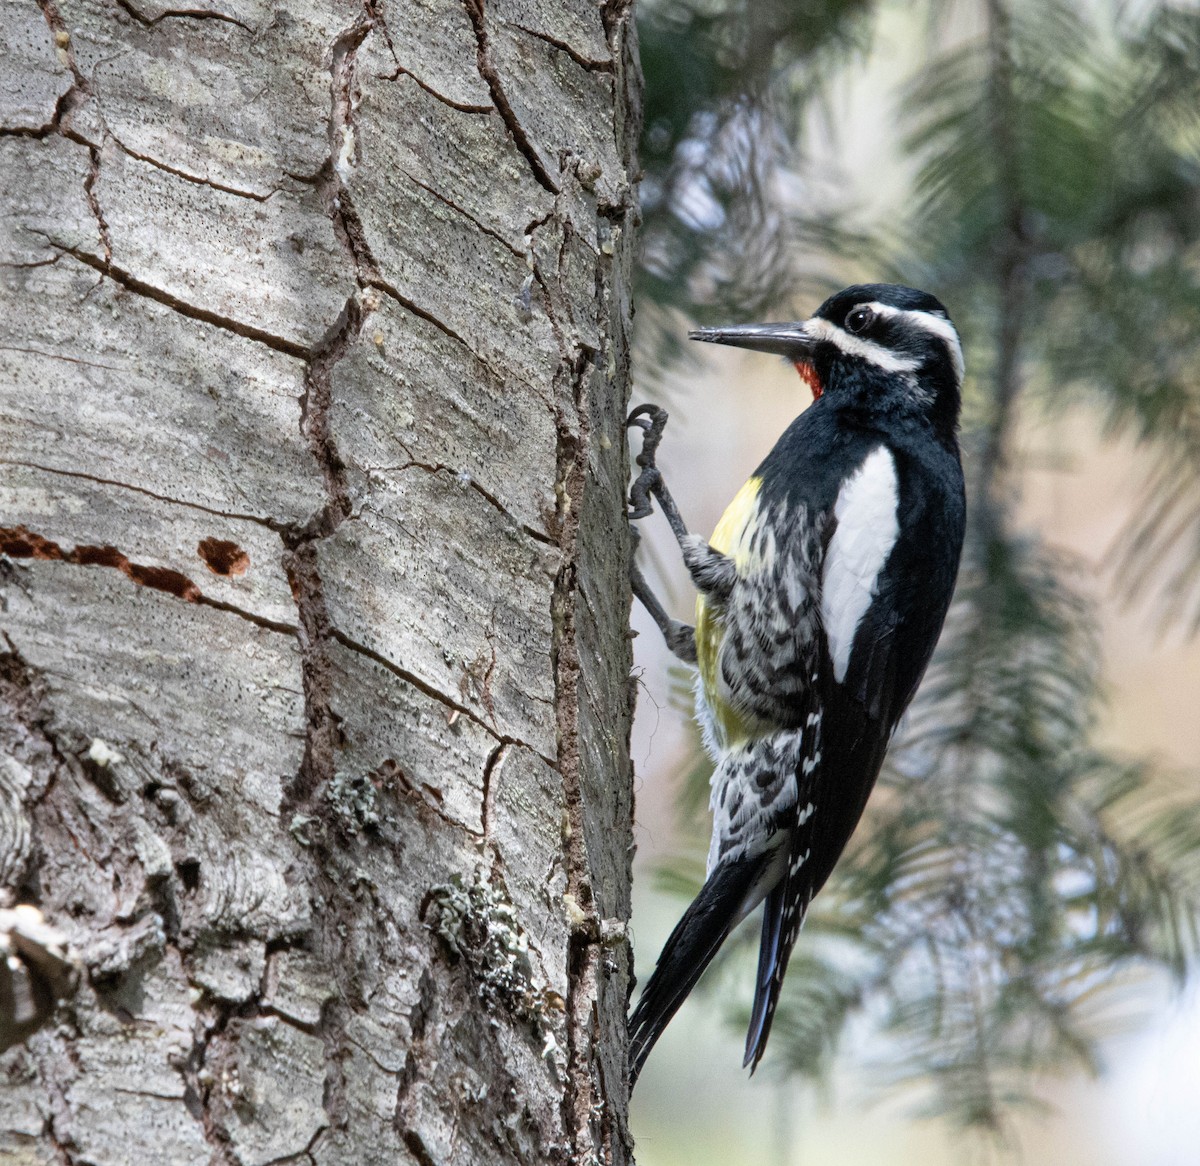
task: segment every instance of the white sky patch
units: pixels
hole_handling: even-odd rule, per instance
[[[838,523],[825,556],[821,609],[836,681],[843,682],[848,668],[855,634],[875,595],[877,579],[898,537],[898,481],[893,456],[885,446],[879,445],[866,458],[858,470],[843,483],[833,512]]]

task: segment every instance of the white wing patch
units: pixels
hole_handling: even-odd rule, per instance
[[[898,482],[894,460],[888,448],[881,445],[872,450],[857,471],[843,483],[833,510],[837,525],[826,553],[823,575],[821,610],[836,681],[844,681],[856,632],[874,597],[878,578],[898,537]]]

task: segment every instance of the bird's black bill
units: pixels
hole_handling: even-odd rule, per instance
[[[812,341],[801,323],[782,324],[761,324],[697,329],[689,332],[689,338],[700,341],[744,348],[755,351],[781,355],[794,360],[803,356],[811,349]]]

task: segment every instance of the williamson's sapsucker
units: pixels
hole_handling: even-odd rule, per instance
[[[653,1045],[732,929],[763,902],[760,955],[744,1062],[753,1068],[763,1055],[791,950],[811,899],[824,885],[860,818],[892,735],[928,664],[950,603],[964,534],[965,500],[957,436],[963,364],[959,335],[937,298],[896,285],[857,285],[830,297],[807,322],[700,329],[692,338],[786,356],[813,392],[814,403],[793,422],[729,506],[710,540],[688,533],[653,460],[667,415],[651,405],[634,410],[629,423],[644,429],[640,474],[631,491],[632,517],[645,517],[653,495],[672,525],[698,593],[695,628],[669,618],[634,567],[634,587],[678,656],[698,666],[697,713],[715,766],[710,803],[714,822],[705,884],[672,933],[630,1019],[631,1075],[635,1081]]]

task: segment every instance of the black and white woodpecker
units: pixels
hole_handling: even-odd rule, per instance
[[[653,460],[667,414],[651,405],[634,409],[629,424],[644,429],[641,473],[631,489],[632,519],[649,515],[653,495],[672,526],[698,593],[694,628],[669,618],[634,566],[634,590],[656,620],[676,656],[698,665],[697,713],[714,767],[710,805],[714,823],[706,882],[673,931],[629,1021],[631,1077],[635,1081],[652,1047],[734,926],[764,902],[758,970],[744,1063],[753,1069],[763,1055],[791,950],[810,902],[825,883],[861,817],[896,725],[917,689],[941,630],[953,591],[964,533],[965,499],[957,436],[964,359],[958,334],[938,299],[905,286],[855,285],[828,299],[807,322],[698,329],[691,338],[785,356],[813,392],[814,403],[793,422],[725,511],[710,541],[688,532]]]

